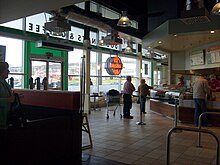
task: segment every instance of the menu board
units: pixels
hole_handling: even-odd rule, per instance
[[[207,62],[208,64],[219,63],[220,61],[220,47],[217,47],[209,49],[207,51]]]
[[[193,52],[190,56],[190,63],[192,66],[195,65],[200,65],[204,64],[205,59],[204,61],[204,55],[203,51],[199,51],[197,52]]]

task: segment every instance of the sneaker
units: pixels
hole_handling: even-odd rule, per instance
[[[135,118],[132,116],[127,116],[126,118],[131,119]]]
[[[143,112],[143,114],[146,114],[146,112]]]

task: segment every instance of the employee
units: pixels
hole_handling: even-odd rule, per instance
[[[209,79],[208,85],[211,91],[215,91],[220,90],[220,82],[217,80],[215,75],[213,74],[210,75],[210,81]]]

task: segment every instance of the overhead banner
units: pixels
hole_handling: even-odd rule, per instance
[[[5,60],[6,46],[0,45],[0,62],[4,62]]]

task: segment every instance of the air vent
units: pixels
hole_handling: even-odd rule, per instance
[[[180,20],[186,24],[197,24],[206,23],[210,22],[209,14],[207,10],[204,8],[200,8],[198,9],[189,10],[183,11],[181,13],[181,18]]]
[[[72,51],[74,50],[73,46],[67,44],[61,43],[57,43],[49,41],[37,41],[36,43],[36,47],[39,48],[44,48],[55,49],[59,50]]]

